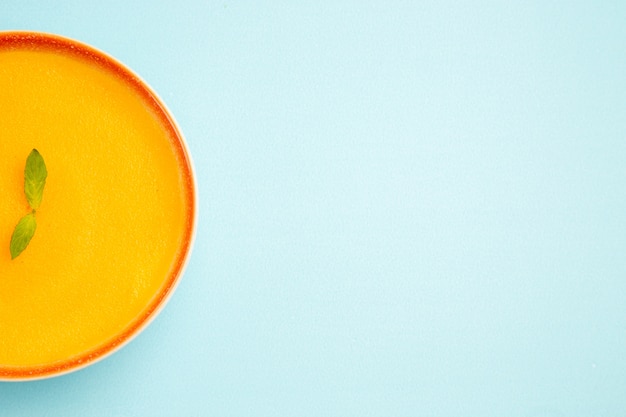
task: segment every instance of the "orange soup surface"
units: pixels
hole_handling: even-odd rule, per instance
[[[49,37],[0,33],[0,377],[20,377],[57,372],[97,359],[125,341],[152,317],[174,285],[188,251],[194,206],[190,166],[177,129],[160,104],[134,76],[100,53],[78,44]],[[42,203],[36,213],[37,230],[28,247],[12,261],[9,248],[12,232],[19,219],[30,211],[24,192],[24,169],[26,158],[34,147],[44,158],[48,172]]]

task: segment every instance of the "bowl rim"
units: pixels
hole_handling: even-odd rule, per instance
[[[186,139],[178,123],[165,103],[152,87],[140,76],[120,61],[103,51],[86,43],[64,36],[46,32],[23,30],[0,31],[0,47],[3,43],[28,44],[36,43],[51,50],[62,51],[73,55],[94,58],[106,71],[113,71],[145,98],[152,102],[152,107],[156,110],[161,121],[170,131],[177,158],[181,161],[180,167],[184,174],[184,191],[189,204],[183,241],[174,261],[175,267],[143,311],[120,332],[111,339],[87,351],[67,359],[41,365],[18,367],[0,365],[0,381],[31,381],[51,378],[81,370],[106,358],[123,348],[147,328],[161,312],[169,301],[179,284],[188,265],[196,239],[198,210],[198,192],[195,168]]]

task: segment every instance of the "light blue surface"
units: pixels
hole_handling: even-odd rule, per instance
[[[0,383],[0,416],[495,416],[519,417],[625,416],[626,408],[626,1],[473,1],[175,2],[83,1],[47,2],[13,0],[0,4],[0,28],[48,31],[90,43],[126,63],[157,90],[180,122],[195,161],[200,195],[198,238],[186,275],[170,303],[156,321],[125,349],[90,368],[55,379],[25,383]]]

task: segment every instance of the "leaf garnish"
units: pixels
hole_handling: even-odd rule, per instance
[[[36,149],[33,149],[27,158],[24,173],[24,189],[26,197],[31,208],[34,210],[38,209],[42,200],[44,187],[46,182],[47,174],[46,166],[42,156]]]
[[[34,235],[37,227],[36,218],[36,211],[41,204],[47,176],[47,169],[42,156],[36,149],[33,149],[27,158],[24,173],[24,192],[32,211],[20,219],[14,230],[11,238],[10,247],[11,258],[14,259],[24,251],[30,242]]]
[[[34,235],[37,226],[36,222],[35,213],[32,212],[21,218],[13,232],[10,244],[11,259],[14,259],[21,254],[28,245]]]

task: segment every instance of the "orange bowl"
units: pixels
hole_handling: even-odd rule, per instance
[[[0,140],[0,193],[5,200],[0,209],[0,380],[25,380],[51,377],[77,370],[104,358],[131,340],[161,311],[180,280],[189,258],[195,236],[197,212],[197,191],[193,166],[184,137],[169,110],[147,83],[115,59],[88,45],[56,35],[31,32],[0,32]],[[30,209],[24,194],[24,163],[30,150],[37,148],[46,162],[48,174],[41,205],[36,211],[37,229],[28,247],[13,260],[9,253],[9,243],[14,226]]]

